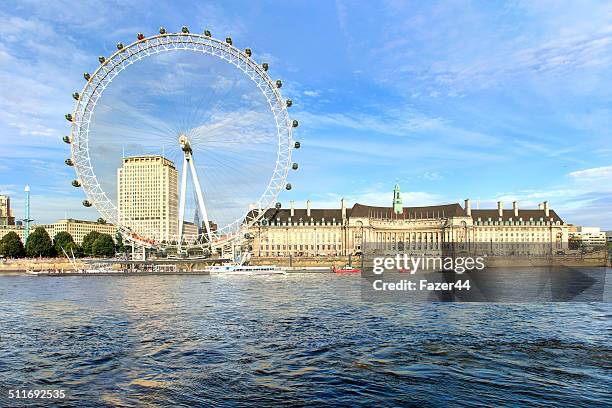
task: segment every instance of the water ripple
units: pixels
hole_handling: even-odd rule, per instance
[[[82,407],[119,406],[286,406],[417,406],[606,406],[610,400],[612,365],[611,305],[603,303],[532,304],[370,303],[361,301],[359,277],[327,275],[294,275],[261,279],[176,276],[61,278],[13,276],[0,278],[0,406],[15,406],[15,400],[7,400],[6,389],[64,388],[70,398],[61,405]]]

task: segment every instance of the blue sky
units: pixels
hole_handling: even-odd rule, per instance
[[[161,25],[175,32],[187,24],[193,32],[209,28],[217,38],[232,37],[236,46],[253,48],[256,60],[269,62],[271,76],[283,79],[283,94],[295,100],[292,115],[301,121],[296,136],[304,146],[294,155],[301,169],[289,176],[294,189],[281,195],[282,202],[312,200],[315,206],[336,207],[341,197],[366,204],[390,205],[394,182],[400,180],[405,206],[459,202],[465,198],[480,199],[481,208],[494,206],[497,200],[519,200],[521,207],[534,207],[545,199],[567,222],[612,228],[612,7],[609,2],[489,1],[409,2],[315,1],[269,2],[237,1],[201,2],[121,1],[1,2],[0,8],[0,192],[12,194],[17,218],[22,218],[23,184],[32,186],[32,216],[41,223],[65,216],[96,219],[95,210],[82,208],[83,193],[69,185],[75,174],[62,163],[70,152],[60,138],[69,131],[63,115],[74,108],[70,94],[83,86],[82,72],[95,70],[98,55],[110,55],[118,41],[130,43],[138,32],[154,35]]]

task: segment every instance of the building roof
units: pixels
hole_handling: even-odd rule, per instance
[[[269,221],[280,219],[281,222],[287,222],[290,217],[293,221],[298,221],[301,219],[304,221],[308,221],[312,218],[314,220],[319,221],[324,218],[327,221],[331,221],[335,218],[339,222],[342,218],[342,213],[341,209],[311,209],[311,213],[308,217],[306,209],[294,209],[294,216],[291,217],[291,209],[277,209],[273,208],[266,211],[264,218]]]
[[[392,207],[381,207],[364,205],[356,203],[350,211],[350,217],[400,219],[411,219],[434,218],[452,217],[467,216],[465,211],[458,203],[431,206],[409,207],[403,207],[403,213],[399,214],[395,214]]]
[[[123,157],[122,161],[124,164],[131,163],[135,163],[143,161],[160,161],[164,164],[168,165],[175,168],[175,163],[171,160],[163,156],[159,155],[136,155],[132,156]]]
[[[518,217],[515,216],[513,209],[504,209],[502,212],[502,220],[507,221],[511,219],[516,220],[520,218],[524,221],[532,219],[537,222],[541,218],[545,220],[552,218],[554,222],[558,221],[563,223],[563,221],[554,210],[549,210],[549,217],[546,217],[544,209],[518,209]],[[498,209],[472,209],[472,217],[475,221],[479,218],[484,221],[489,219],[494,220],[500,219]]]
[[[108,222],[101,222],[89,220],[82,220],[70,218],[64,218],[56,221],[55,223],[65,222],[78,223],[88,224],[107,225],[112,225],[110,226],[114,225]]]
[[[403,213],[397,214],[393,211],[393,207],[370,206],[357,203],[351,208],[347,208],[347,217],[354,217],[388,219],[416,219],[458,217],[468,217],[465,209],[458,203],[429,206],[411,207],[403,207]],[[305,208],[294,209],[294,216],[291,218],[291,209],[277,209],[273,208],[266,211],[264,218],[270,221],[279,220],[286,223],[290,218],[294,221],[308,221],[312,219],[318,221],[322,219],[329,221],[335,219],[339,222],[342,218],[342,212],[340,208],[334,209],[320,209],[312,208],[309,217]],[[546,218],[544,209],[520,209],[516,218],[512,209],[505,209],[501,218],[504,221],[521,219],[526,222],[532,218],[535,221],[542,219],[547,220],[551,218],[555,221],[564,222],[553,209],[549,211],[549,217]],[[472,217],[476,221],[479,217],[482,221],[499,219],[498,209],[471,209]]]
[[[403,207],[403,214],[396,214],[391,207],[387,207],[369,206],[357,203],[351,208],[347,208],[347,217],[354,217],[373,218],[396,219],[415,219],[466,216],[464,209],[458,203],[452,204],[416,207]],[[291,209],[277,209],[273,208],[266,211],[264,218],[270,221],[279,219],[282,222],[286,222],[290,218],[294,221],[302,220],[307,221],[311,219],[318,221],[322,219],[329,221],[335,219],[339,221],[342,219],[342,211],[340,208],[334,209],[321,209],[311,208],[309,217],[307,214],[307,209],[299,208],[295,208],[293,217],[291,217]]]

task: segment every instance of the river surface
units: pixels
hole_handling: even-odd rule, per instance
[[[477,406],[612,406],[612,303],[531,303],[517,304],[416,302],[406,303],[362,300],[358,275],[299,274],[271,277],[163,276],[38,277],[26,276],[0,276],[0,406],[45,406],[51,402],[8,400],[8,389],[62,389],[67,395],[60,406],[87,407],[122,406],[295,406]]]

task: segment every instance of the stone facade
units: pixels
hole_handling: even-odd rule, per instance
[[[261,221],[251,228],[253,256],[340,256],[357,255],[363,252],[374,253],[412,252],[422,254],[440,254],[447,250],[478,250],[495,254],[548,254],[567,250],[569,226],[545,202],[537,209],[519,210],[518,205],[515,201],[512,209],[504,210],[501,201],[496,209],[471,209],[470,201],[466,200],[463,208],[459,203],[430,206],[397,208],[397,185],[391,207],[381,207],[356,204],[347,209],[343,199],[338,209],[312,209],[309,200],[305,209],[294,208],[292,203],[290,209],[272,209],[267,211]]]

